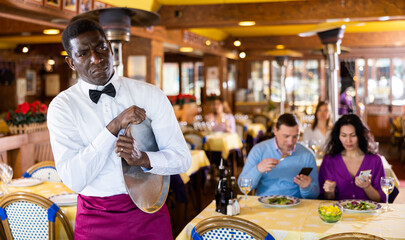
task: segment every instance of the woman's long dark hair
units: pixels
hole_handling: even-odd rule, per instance
[[[329,155],[335,156],[340,153],[344,150],[344,148],[339,138],[340,132],[341,127],[347,125],[352,125],[355,129],[358,140],[358,145],[361,151],[365,154],[376,154],[376,145],[374,140],[368,128],[358,116],[354,114],[345,114],[339,118],[337,122],[335,123],[326,147],[326,154],[331,154]]]
[[[313,131],[314,129],[315,131],[316,125],[317,127],[318,121],[317,114],[320,108],[320,107],[325,106],[327,106],[329,110],[329,105],[327,101],[320,101],[317,106],[315,112],[314,117],[315,115],[314,121],[311,127]],[[329,127],[331,123],[331,117],[330,114],[327,120],[327,126]]]

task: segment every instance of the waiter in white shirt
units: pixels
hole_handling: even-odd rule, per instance
[[[127,192],[122,174],[121,157],[130,165],[136,165],[151,173],[162,175],[178,174],[186,171],[191,163],[191,157],[170,103],[164,93],[153,85],[119,76],[113,71],[113,51],[99,23],[86,19],[79,19],[69,24],[62,34],[63,45],[68,54],[66,60],[72,70],[76,71],[80,78],[77,84],[62,92],[51,102],[48,112],[48,127],[57,171],[63,182],[71,189],[79,193],[75,229],[75,239],[173,239],[167,206],[152,214],[145,213],[136,207]],[[131,123],[138,124],[148,117],[151,121],[151,125],[160,151],[137,154],[137,150],[131,137],[119,134]]]

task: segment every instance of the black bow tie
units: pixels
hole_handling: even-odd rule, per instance
[[[89,96],[92,101],[97,104],[100,98],[103,93],[108,95],[112,97],[115,97],[116,93],[116,91],[112,83],[109,83],[102,91],[96,90],[89,90]]]

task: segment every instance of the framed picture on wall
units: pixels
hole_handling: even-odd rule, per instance
[[[27,71],[26,69],[26,94],[29,95],[35,95],[36,93],[37,84],[36,77],[36,72],[33,70],[28,69]]]
[[[61,9],[61,1],[63,0],[44,0],[45,2],[45,6],[54,8]]]
[[[79,0],[79,12],[81,13],[89,11],[93,9],[93,0]]]
[[[142,55],[138,55],[136,56],[130,56],[129,55],[127,64],[128,64],[127,69],[128,73],[128,77],[133,79],[142,81],[146,81],[146,75],[147,69],[146,56]]]
[[[102,2],[96,1],[94,1],[94,5],[93,9],[99,9],[106,8],[106,4]]]
[[[63,10],[66,10],[72,12],[77,13],[78,7],[78,3],[77,1],[79,0],[63,0]]]
[[[56,96],[60,91],[60,78],[59,74],[47,74],[45,77],[45,95],[48,96]]]

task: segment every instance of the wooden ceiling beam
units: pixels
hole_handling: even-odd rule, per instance
[[[276,49],[276,45],[284,45],[286,49],[290,49],[295,50],[319,48],[322,47],[322,43],[317,36],[307,37],[301,37],[293,35],[289,35],[287,36],[275,36],[253,37],[247,37],[237,38],[242,42],[242,46],[238,49],[261,50],[271,50]],[[394,47],[405,46],[405,31],[394,31],[392,32],[378,32],[356,33],[345,33],[341,45],[347,47],[353,48],[358,47]],[[233,42],[234,38],[230,38],[225,41],[224,47],[234,49]]]
[[[195,28],[228,27],[237,26],[238,22],[248,20],[256,22],[256,26],[293,24],[315,24],[324,22],[328,19],[343,19],[350,18],[351,21],[377,21],[379,17],[385,16],[389,16],[393,19],[405,19],[405,0],[311,0],[306,1],[271,2],[261,3],[226,4],[206,5],[188,5],[164,6],[157,12],[162,16],[159,24],[169,28]]]

